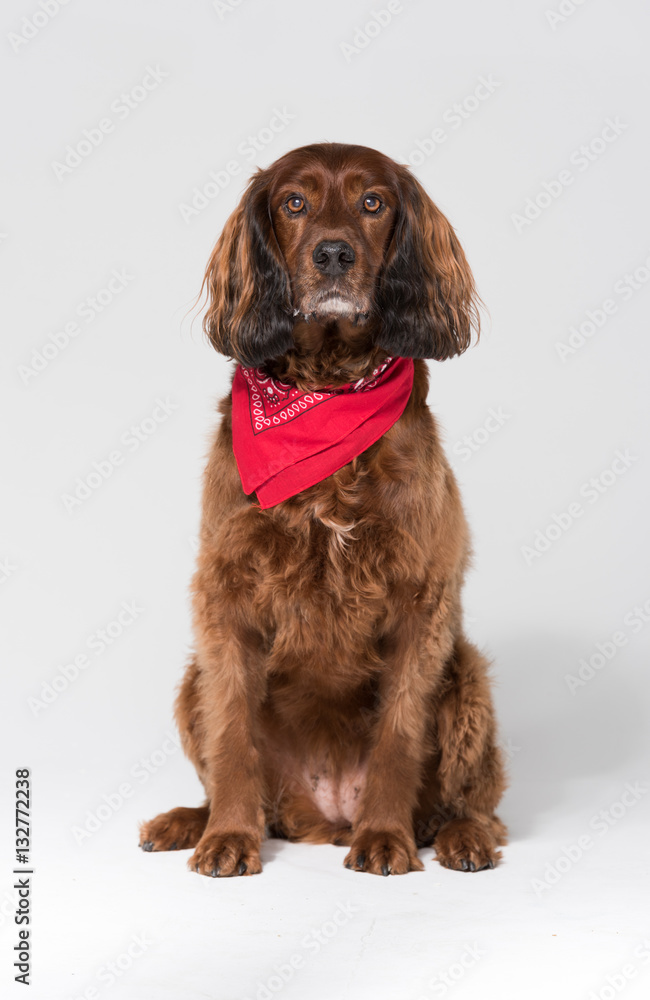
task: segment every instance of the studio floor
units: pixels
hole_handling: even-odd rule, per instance
[[[344,870],[345,848],[266,841],[262,854],[265,869],[260,876],[224,880],[201,877],[185,870],[190,852],[146,854],[137,849],[137,822],[165,807],[197,801],[199,791],[187,762],[173,751],[161,769],[132,769],[129,796],[101,782],[97,769],[82,768],[41,781],[33,825],[38,831],[40,818],[57,814],[71,820],[36,836],[33,902],[33,985],[28,993],[38,1000],[93,1000],[116,997],[126,1000],[263,1000],[279,995],[289,1000],[427,1000],[434,997],[584,1000],[647,996],[650,983],[650,912],[648,906],[648,783],[642,782],[643,758],[616,771],[561,781],[541,781],[542,755],[527,763],[525,750],[510,740],[512,784],[500,811],[512,831],[499,868],[471,875],[445,870],[434,861],[431,847],[420,852],[426,871],[387,879]],[[83,816],[74,790],[87,785],[107,789],[107,798]],[[14,932],[6,893],[2,908],[5,949]]]

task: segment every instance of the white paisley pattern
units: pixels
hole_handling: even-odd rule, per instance
[[[366,391],[376,386],[381,377],[394,359],[388,356],[381,365],[374,369],[372,374],[353,383],[334,390],[323,389],[309,393],[303,393],[293,384],[274,379],[261,368],[250,368],[242,367],[241,371],[246,381],[248,388],[253,429],[256,433],[291,420],[329,398],[346,393]]]

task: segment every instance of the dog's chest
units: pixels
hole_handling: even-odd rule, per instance
[[[399,531],[383,520],[346,517],[330,513],[313,519],[307,530],[296,534],[289,533],[270,550],[261,571],[259,596],[270,628],[269,668],[271,673],[306,677],[310,684],[319,676],[320,684],[338,691],[349,690],[364,682],[381,667],[380,633],[396,594],[415,591],[408,581],[411,568],[403,557]]]
[[[382,492],[360,458],[301,496],[299,501],[264,510],[251,506],[222,527],[220,545],[209,573],[218,585],[216,606],[229,616],[256,629],[268,674],[296,681],[303,677],[308,688],[316,676],[320,678],[322,695],[331,682],[332,691],[347,692],[371,679],[382,668],[382,643],[396,620],[396,610],[417,599],[425,584],[422,549],[404,525],[402,507]]]
[[[387,598],[391,580],[397,570],[397,552],[387,527],[333,514],[313,518],[307,530],[297,535],[289,533],[285,540],[281,567],[273,567],[270,574],[278,600],[274,602],[275,616],[281,619],[287,609],[298,610],[302,618],[307,618],[309,614],[346,613],[366,618],[377,613]],[[283,578],[281,582],[277,579],[279,572]]]

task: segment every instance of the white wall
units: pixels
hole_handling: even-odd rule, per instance
[[[47,19],[38,4],[8,0],[0,16],[4,200],[1,208],[3,463],[0,607],[7,725],[1,729],[9,788],[15,767],[32,766],[38,804],[36,845],[76,856],[70,829],[166,738],[174,692],[191,640],[187,597],[199,511],[200,476],[217,400],[228,385],[228,363],[209,348],[186,314],[199,289],[208,253],[251,172],[299,144],[324,140],[360,143],[415,162],[414,171],[459,232],[490,315],[480,344],[458,360],[431,366],[431,398],[460,480],[475,542],[475,566],[465,591],[470,633],[494,657],[497,705],[515,779],[504,812],[516,838],[532,835],[549,813],[563,814],[577,781],[591,782],[586,809],[614,797],[621,781],[639,778],[648,743],[647,717],[650,586],[647,570],[649,280],[647,83],[648,8],[639,1],[586,0],[561,20],[547,14],[570,2],[393,2],[393,17],[367,46],[351,53],[356,30],[386,3],[240,0],[229,4],[73,0]],[[124,810],[129,837],[136,819],[200,796],[191,768],[177,753]],[[117,449],[124,459],[91,497],[70,512],[61,498]],[[76,656],[86,653],[88,666],[45,708],[31,702]],[[101,653],[92,637],[133,600],[141,610],[122,635]],[[181,207],[230,163],[233,177],[193,216]],[[57,167],[89,129],[96,142],[104,126],[102,142],[70,170]],[[155,432],[136,447],[128,429],[151,416],[161,398],[168,403]],[[554,518],[574,505],[567,529],[543,551],[530,552]],[[595,654],[602,668],[573,692],[565,679]],[[105,289],[115,272],[122,275],[99,313],[86,301]],[[602,666],[597,647],[617,632],[620,649]],[[584,344],[569,354],[558,349],[582,325]],[[482,431],[492,409],[503,416],[491,435]],[[468,454],[461,441],[468,435],[482,447]],[[49,343],[47,365],[34,360]],[[619,451],[629,458],[609,473]],[[596,476],[602,493],[584,486]],[[123,100],[135,87],[132,110]]]

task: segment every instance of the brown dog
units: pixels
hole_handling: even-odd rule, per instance
[[[456,484],[440,445],[434,419],[427,405],[428,371],[424,358],[445,359],[466,350],[479,319],[473,278],[454,230],[407,169],[370,148],[322,143],[295,150],[255,175],[211,255],[205,279],[210,302],[204,325],[213,346],[279,391],[330,394],[353,386],[372,387],[374,375],[392,359],[412,359],[413,385],[401,416],[376,441],[325,478],[272,506],[244,492],[233,449],[232,393],[219,404],[222,416],[205,473],[200,554],[192,588],[196,647],[179,692],[175,712],[183,742],[205,788],[208,802],[200,808],[177,808],[141,825],[141,845],[146,851],[195,848],[188,867],[210,876],[260,873],[260,846],[264,835],[350,846],[344,864],[353,870],[387,875],[423,869],[416,849],[433,843],[441,865],[468,872],[494,867],[506,830],[494,813],[505,785],[484,658],[462,633],[461,587],[468,562],[468,533]]]

